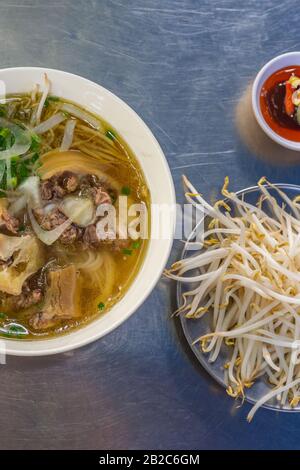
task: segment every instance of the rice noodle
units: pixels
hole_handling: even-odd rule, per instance
[[[186,199],[197,208],[201,207],[211,219],[210,225],[201,238],[201,243],[208,248],[193,256],[176,262],[165,273],[167,277],[186,284],[193,283],[193,289],[183,293],[183,302],[177,313],[190,318],[198,318],[206,314],[211,315],[211,332],[194,340],[200,342],[203,352],[210,353],[208,361],[215,362],[219,357],[223,342],[233,345],[228,351],[230,357],[225,369],[225,378],[228,394],[234,397],[244,397],[245,389],[253,385],[258,377],[265,375],[273,389],[259,400],[248,415],[249,422],[259,407],[277,395],[282,406],[289,404],[292,408],[299,402],[300,388],[300,213],[299,206],[277,187],[263,178],[257,183],[262,194],[256,206],[250,204],[227,190],[228,182],[226,177],[222,192],[231,202],[231,208],[225,203],[221,201],[212,206],[207,203],[187,179],[182,177],[186,188]],[[283,205],[279,205],[276,198],[270,193],[270,189],[283,200]]]

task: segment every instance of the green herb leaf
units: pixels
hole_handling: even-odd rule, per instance
[[[0,319],[5,319],[7,316],[5,313],[1,312],[0,313]]]
[[[0,150],[5,150],[9,148],[13,145],[14,139],[14,137],[10,129],[8,128],[1,128],[0,131]]]
[[[128,256],[132,255],[132,250],[127,248],[124,248],[122,251],[124,255],[130,255]]]
[[[19,181],[19,183],[20,183],[26,179],[30,174],[30,172],[28,168],[25,163],[26,162],[22,162],[18,165],[17,169],[17,173]]]
[[[131,192],[131,189],[129,187],[125,186],[123,188],[122,186],[121,193],[123,195],[129,196]]]
[[[101,301],[98,305],[98,309],[101,310],[103,310],[105,308],[105,304],[102,302]]]
[[[31,143],[30,150],[31,152],[35,152],[39,150],[41,142],[41,138],[37,135],[38,134],[32,133],[31,138]]]
[[[32,156],[31,161],[33,163],[34,163],[39,159],[39,155],[40,154],[36,153]]]

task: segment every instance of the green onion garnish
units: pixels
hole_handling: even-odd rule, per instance
[[[129,196],[131,192],[131,189],[129,187],[125,186],[123,188],[122,186],[121,193],[123,195]]]
[[[116,139],[116,135],[115,132],[114,132],[111,130],[107,130],[105,136],[106,134],[106,138],[107,137],[113,141]]]
[[[138,249],[140,247],[141,243],[141,241],[139,240],[137,240],[132,243],[132,248],[134,249]]]

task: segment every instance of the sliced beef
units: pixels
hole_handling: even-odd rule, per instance
[[[1,214],[0,225],[4,226],[8,231],[14,234],[17,234],[20,228],[20,221],[15,217],[9,214],[9,212],[5,209],[3,209]]]
[[[61,243],[66,245],[71,244],[81,239],[83,234],[83,229],[74,224],[71,225],[71,226],[66,229],[60,237],[59,239]]]
[[[41,198],[44,200],[50,200],[53,198],[54,194],[53,185],[51,181],[52,180],[46,180],[41,183]]]
[[[40,226],[45,230],[51,230],[55,228],[65,222],[68,218],[57,208],[56,208],[45,214],[42,210],[35,210],[34,214]],[[71,244],[81,239],[83,232],[81,228],[74,224],[71,224],[62,234],[59,239],[63,244]]]
[[[92,189],[91,187],[90,193],[96,206],[100,205],[101,204],[111,204],[112,200],[110,196],[107,191],[106,191],[101,187],[93,187]]]
[[[66,195],[74,192],[78,189],[79,185],[79,180],[78,176],[74,173],[70,171],[65,171],[62,173],[56,174],[49,179],[42,182],[41,187],[41,196],[43,200],[50,200],[54,198],[62,198]]]
[[[65,171],[59,178],[58,181],[60,185],[64,188],[67,193],[71,193],[75,192],[78,188],[79,184],[79,179],[77,175],[73,173]]]
[[[42,290],[38,289],[33,289],[35,290],[31,290],[28,292],[22,292],[20,295],[16,296],[11,296],[9,300],[10,308],[15,311],[18,310],[27,308],[38,303],[42,300],[43,296]]]
[[[81,286],[80,279],[74,265],[52,271],[48,272],[48,284],[43,309],[38,313],[33,315],[30,321],[32,327],[37,330],[44,330],[56,325],[61,321],[74,318],[75,319],[81,315],[80,297],[81,291]]]
[[[98,237],[97,232],[96,225],[94,224],[85,228],[82,240],[83,243],[86,248],[97,248],[103,246],[110,248],[113,251],[120,251],[126,248],[130,245],[130,239],[110,239],[108,238],[102,239]]]
[[[39,287],[30,279],[25,281],[22,288],[22,292],[18,295],[10,295],[2,293],[2,297],[5,296],[5,305],[9,307],[9,310],[16,311],[27,308],[38,303],[42,300],[43,296],[43,288]]]
[[[97,205],[108,203],[112,203],[112,199],[116,197],[115,191],[106,184],[100,181],[98,177],[94,175],[89,174],[84,176],[81,178],[79,187],[80,189],[80,193],[86,196],[91,196],[96,206]]]
[[[100,241],[97,235],[96,228],[95,224],[91,225],[89,225],[89,226],[85,228],[82,240],[83,240],[84,245],[87,247],[95,247],[99,246],[100,242]]]

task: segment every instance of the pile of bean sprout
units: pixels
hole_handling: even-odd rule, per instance
[[[183,177],[187,201],[197,207],[201,206],[210,221],[201,238],[202,249],[193,256],[176,262],[165,273],[168,277],[180,282],[192,284],[192,289],[185,292],[178,313],[192,319],[199,318],[206,314],[210,315],[210,332],[196,339],[204,353],[208,353],[210,362],[216,362],[224,342],[228,352],[228,360],[224,365],[224,374],[228,394],[233,397],[245,398],[245,389],[251,387],[259,377],[265,378],[271,390],[256,402],[247,417],[249,423],[258,409],[269,400],[276,398],[281,406],[297,407],[300,398],[300,196],[292,200],[279,188],[263,178],[258,182],[260,193],[256,206],[246,202],[228,189],[229,179],[225,178],[222,193],[228,200],[218,202],[213,206],[207,203],[187,179]],[[282,199],[282,204],[277,203],[278,199]]]

